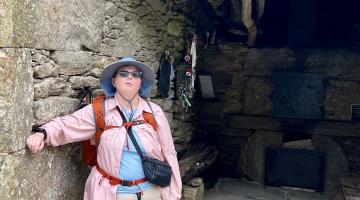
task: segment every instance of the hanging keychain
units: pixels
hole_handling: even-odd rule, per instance
[[[182,84],[180,84],[179,87],[179,92],[180,96],[179,94],[181,105],[182,103],[182,106],[185,110],[187,112],[189,107],[191,107],[191,105],[186,94],[186,87]]]

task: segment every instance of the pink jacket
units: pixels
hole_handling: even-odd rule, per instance
[[[172,168],[173,173],[171,183],[169,187],[161,188],[161,196],[163,200],[179,200],[181,196],[182,185],[178,162],[170,129],[168,122],[162,110],[158,105],[151,103],[152,108],[154,112],[156,120],[159,126],[156,133],[151,126],[147,124],[143,124],[136,126],[137,132],[147,154],[152,157],[163,161],[166,160]],[[45,142],[48,145],[56,146],[68,143],[91,139],[94,143],[95,123],[92,106],[90,104],[84,108],[64,117],[58,117],[42,126],[48,132],[48,137]],[[123,146],[126,140],[126,131],[124,127],[119,128],[115,128],[104,131],[101,137],[99,147],[98,145],[97,159],[98,165],[111,176],[118,177]],[[96,169],[96,167],[93,167],[85,185],[84,200],[116,200],[116,190],[117,186],[111,186],[106,179],[102,180],[102,175]],[[118,104],[115,98],[106,99],[105,106],[105,121],[106,125],[121,126],[122,120],[116,108]],[[134,119],[142,119],[142,111],[152,112],[151,111],[146,101],[140,98],[139,105]]]

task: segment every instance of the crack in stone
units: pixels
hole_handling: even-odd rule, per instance
[[[5,161],[5,160],[9,155],[10,154],[6,155],[2,161],[0,163],[0,171],[1,173],[2,166]]]
[[[130,11],[118,6],[118,8],[126,12],[133,13],[131,14],[136,14],[136,12]]]
[[[26,147],[23,147],[23,148],[16,150],[8,152],[0,152],[0,154],[7,154],[11,155],[15,153],[17,153],[21,151],[26,149]]]
[[[26,147],[10,152],[4,153],[2,154],[7,154],[4,158],[0,163],[0,173],[1,171],[2,165],[3,165],[7,157],[19,152],[26,149]]]
[[[0,50],[5,49],[32,49],[34,48],[22,47],[1,47]]]
[[[11,155],[19,152],[26,149],[26,147],[22,148],[11,152],[8,152],[9,155]]]

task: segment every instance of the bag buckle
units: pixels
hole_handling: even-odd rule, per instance
[[[143,124],[143,120],[135,120],[131,122],[133,126],[137,126],[138,125]]]
[[[122,180],[121,185],[124,186],[128,186],[129,187],[133,185],[133,182],[132,181],[128,181]]]

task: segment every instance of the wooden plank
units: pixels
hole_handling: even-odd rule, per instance
[[[215,148],[216,147],[200,147],[197,149],[191,149],[184,155],[182,159],[179,160],[179,165],[181,176],[183,182],[186,182],[190,180],[200,174],[207,169],[208,169],[211,164],[215,162],[216,158],[217,158],[218,152]]]
[[[340,178],[340,183],[341,183],[343,187],[355,190],[358,190],[360,193],[360,175],[354,175],[356,174],[349,176]]]
[[[344,195],[346,200],[360,200],[360,193],[359,191],[346,188],[343,188]]]

